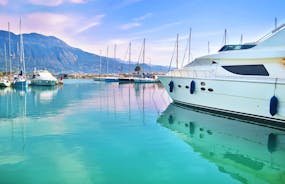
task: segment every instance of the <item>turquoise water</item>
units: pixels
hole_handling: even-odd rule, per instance
[[[187,108],[172,104],[163,88],[156,84],[144,84],[140,85],[128,84],[120,85],[116,83],[97,83],[90,80],[67,80],[62,87],[49,88],[37,87],[30,88],[26,91],[17,91],[13,89],[0,89],[0,184],[49,184],[56,183],[60,184],[119,183],[235,183],[285,183],[285,131],[264,127]]]

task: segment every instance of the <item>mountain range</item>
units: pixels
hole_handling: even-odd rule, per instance
[[[54,73],[100,73],[100,56],[101,58],[101,73],[107,73],[107,62],[108,64],[108,73],[120,73],[129,72],[129,67],[132,73],[137,63],[133,62],[129,65],[129,63],[118,59],[108,58],[87,52],[84,51],[78,48],[71,47],[63,41],[53,36],[47,36],[35,33],[28,34],[23,34],[24,44],[24,50],[26,70],[29,74],[34,68],[41,69],[47,69]],[[9,62],[8,31],[0,31],[0,69],[1,71],[9,70]],[[12,68],[13,72],[19,70],[19,44],[20,36],[10,32],[10,41]],[[154,71],[159,72],[164,72],[168,70],[168,67],[156,65],[140,64],[140,66],[144,72]],[[8,64],[6,65],[5,59]],[[6,57],[4,56],[6,51]]]

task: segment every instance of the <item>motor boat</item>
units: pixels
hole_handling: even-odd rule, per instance
[[[254,119],[258,119],[284,123],[285,119],[285,44],[285,23],[283,25],[275,29],[254,43],[250,43],[234,45],[225,45],[215,54],[208,55],[197,58],[182,68],[173,70],[164,75],[157,76],[174,102],[190,106],[222,112],[236,115],[249,117]]]
[[[58,80],[47,70],[35,70],[33,73],[33,78],[31,80],[31,85],[42,86],[53,86],[57,84]]]

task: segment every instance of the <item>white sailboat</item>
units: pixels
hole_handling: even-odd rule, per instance
[[[234,45],[226,45],[221,48],[217,54],[207,55],[196,59],[182,68],[171,71],[163,76],[158,77],[167,90],[174,102],[196,107],[201,108],[248,117],[256,119],[266,120],[285,123],[285,66],[285,45],[283,40],[285,39],[285,25],[282,25],[271,32],[258,41],[253,43]]]
[[[159,81],[158,79],[153,76],[147,75],[149,74],[141,73],[143,74],[139,74],[134,78],[134,82],[137,83],[158,83]],[[145,63],[145,39],[143,40],[142,53],[142,62],[144,66]]]
[[[21,18],[20,21],[19,29],[20,35],[19,34],[20,39],[20,72],[14,76],[13,87],[18,88],[26,89],[28,86],[28,81],[26,77],[25,65],[24,54],[24,49],[23,36],[21,32]]]
[[[4,60],[5,64],[6,68],[5,66],[6,72],[6,76],[4,76],[1,78],[0,79],[0,87],[10,87],[11,85],[11,83],[7,75],[7,70],[8,72],[7,67],[7,58],[6,45],[4,45]]]

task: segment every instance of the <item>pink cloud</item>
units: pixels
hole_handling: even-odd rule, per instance
[[[88,2],[85,0],[29,0],[29,2],[36,5],[51,6],[58,6],[64,3],[72,3],[77,4],[84,3]]]
[[[8,3],[8,0],[0,0],[0,5],[4,6],[5,5]]]

